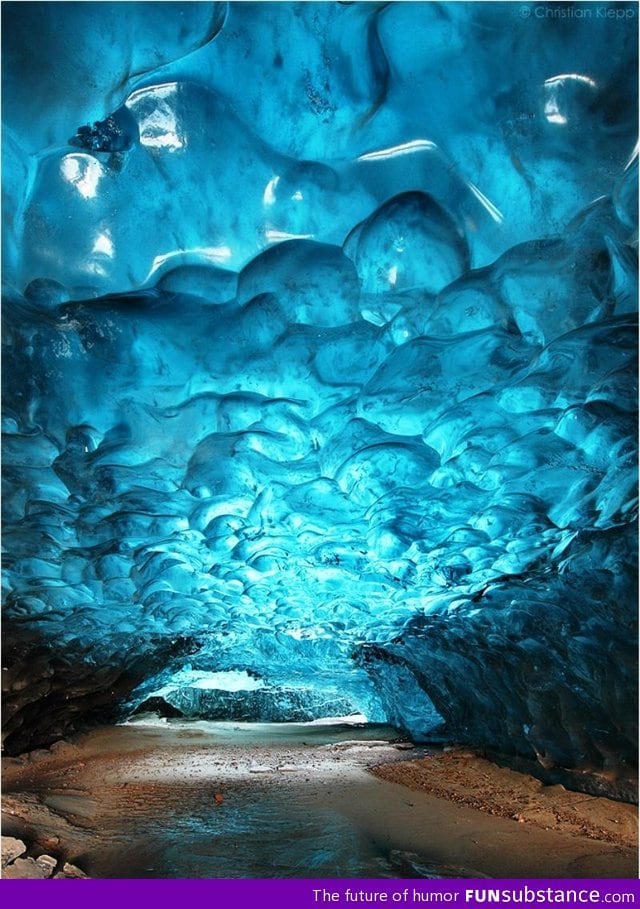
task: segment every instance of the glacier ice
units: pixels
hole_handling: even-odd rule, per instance
[[[424,193],[408,192],[390,199],[351,232],[345,242],[345,250],[355,263],[364,293],[377,293],[418,287],[428,293],[436,293],[462,274],[470,265],[468,248],[464,232],[432,197]]]
[[[3,443],[5,726],[10,751],[52,740],[84,717],[99,718],[161,698],[188,715],[283,719],[352,712],[392,723],[419,739],[432,733],[567,768],[624,773],[634,754],[637,459],[637,131],[635,6],[603,3],[612,17],[521,16],[532,4],[157,3],[146,3],[3,3],[4,374]],[[231,673],[258,683],[232,689],[197,682]]]

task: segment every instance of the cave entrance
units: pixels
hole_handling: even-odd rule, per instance
[[[334,666],[323,673],[317,665],[313,673],[306,667],[282,669],[276,664],[262,671],[240,668],[213,671],[190,663],[168,668],[136,688],[123,709],[124,722],[145,723],[174,723],[199,721],[240,724],[313,724],[319,726],[386,727],[419,741],[428,740],[442,724],[442,717],[415,678],[401,662],[380,659],[369,653],[359,666],[353,659],[344,667]]]
[[[322,676],[314,680],[286,677],[278,673],[268,676],[255,670],[235,669],[216,671],[195,668],[189,663],[177,669],[166,671],[146,681],[134,691],[125,708],[128,718],[204,720],[246,723],[305,723],[314,722],[326,724],[384,722],[386,718],[375,691],[363,672],[355,672],[353,680],[336,682]]]

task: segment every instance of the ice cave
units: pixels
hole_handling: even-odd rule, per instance
[[[3,722],[5,755],[43,748],[75,732],[151,710],[165,717],[284,722],[356,715],[391,725],[416,742],[454,742],[565,775],[564,779],[632,800],[637,749],[637,18],[634,3],[568,3],[427,2],[4,2],[3,9]]]

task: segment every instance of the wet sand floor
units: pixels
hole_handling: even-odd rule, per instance
[[[636,878],[638,850],[632,845],[577,834],[574,828],[549,829],[487,812],[374,776],[367,768],[394,763],[395,779],[403,779],[400,761],[428,756],[427,749],[400,750],[389,741],[396,733],[387,727],[362,728],[291,724],[172,723],[105,727],[32,756],[3,760],[3,833],[36,844],[35,851],[61,855],[96,878],[415,878],[423,876],[477,877]],[[601,799],[613,821],[627,827],[637,815],[633,807]],[[522,784],[531,798],[531,778],[517,774],[512,785]],[[467,755],[470,773],[479,759]]]

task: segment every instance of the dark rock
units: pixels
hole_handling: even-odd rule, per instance
[[[166,701],[163,697],[156,696],[148,698],[144,701],[133,711],[133,715],[145,713],[154,713],[161,717],[176,718],[184,716],[183,712]]]

